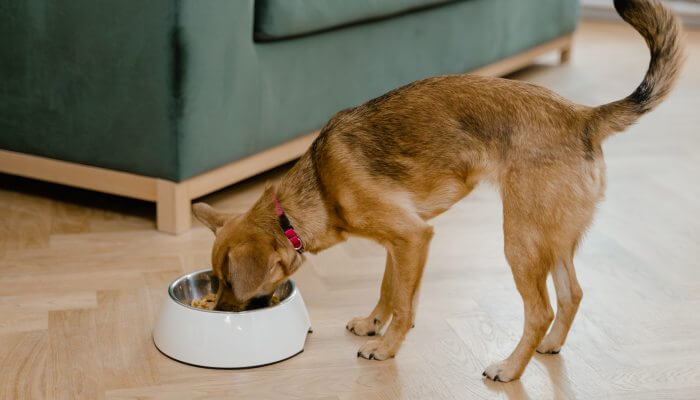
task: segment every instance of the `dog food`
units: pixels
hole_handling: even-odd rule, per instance
[[[212,310],[216,305],[216,294],[212,293],[201,298],[192,300],[191,305],[193,307],[201,309]]]
[[[223,302],[217,305],[216,302],[216,294],[211,293],[201,298],[192,300],[191,305],[193,307],[201,309],[233,312],[253,310],[273,306],[279,303],[280,299],[276,295],[260,297],[255,298],[250,301],[242,308]]]

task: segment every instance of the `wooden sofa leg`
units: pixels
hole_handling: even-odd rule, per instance
[[[561,48],[560,53],[560,62],[561,64],[565,64],[569,62],[570,61],[571,53],[571,45],[569,44],[565,47]]]
[[[189,229],[191,225],[191,201],[185,185],[169,181],[159,179],[157,182],[157,202],[156,206],[157,212],[157,230],[173,234],[179,234]]]

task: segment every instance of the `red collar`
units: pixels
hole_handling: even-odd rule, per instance
[[[295,250],[300,254],[304,252],[304,248],[303,243],[299,237],[291,224],[275,194],[273,192],[272,196],[280,226],[285,235],[288,239],[292,245]]]

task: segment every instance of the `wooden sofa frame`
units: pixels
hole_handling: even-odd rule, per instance
[[[191,200],[205,195],[297,158],[305,152],[317,135],[317,131],[277,146],[182,181],[178,182],[42,157],[4,150],[0,150],[0,172],[149,201],[156,202],[157,216],[157,229],[161,231],[176,234],[186,231],[191,227]],[[471,73],[492,76],[501,76],[515,71],[530,64],[534,59],[546,53],[554,51],[560,52],[560,62],[567,63],[570,57],[572,38],[570,34],[545,43],[471,72]]]

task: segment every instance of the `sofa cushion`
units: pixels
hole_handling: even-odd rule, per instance
[[[307,0],[256,0],[255,7],[255,39],[261,41],[282,39],[327,30],[357,23],[387,18],[412,11],[436,6],[441,4],[453,2],[458,0]]]

